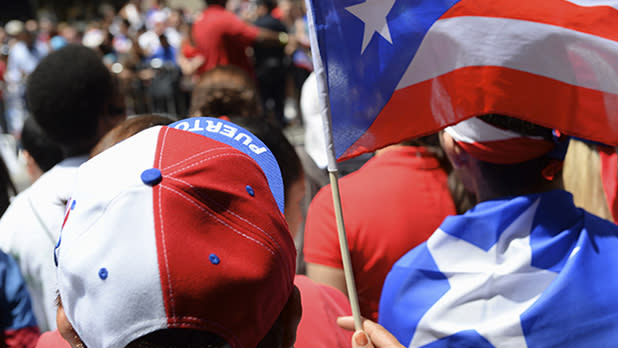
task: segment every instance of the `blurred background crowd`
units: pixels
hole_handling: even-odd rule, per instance
[[[95,2],[58,1],[18,2],[6,6],[0,21],[0,126],[4,135],[2,139],[2,152],[10,171],[14,173],[22,168],[15,161],[26,161],[11,155],[15,148],[19,147],[22,129],[29,112],[25,98],[25,83],[29,74],[44,56],[69,44],[81,44],[96,50],[104,63],[113,74],[123,99],[113,105],[125,109],[126,115],[149,114],[164,114],[176,118],[198,113],[200,110],[190,110],[191,98],[196,85],[205,72],[211,68],[193,38],[193,26],[200,18],[207,4],[203,1],[132,0],[128,1]],[[278,33],[286,33],[285,37],[279,37],[281,45],[255,40],[244,47],[244,52],[252,67],[243,69],[247,76],[236,71],[220,74],[215,80],[229,80],[231,75],[240,76],[238,85],[230,87],[240,89],[252,84],[257,86],[260,109],[256,111],[288,131],[296,144],[303,142],[300,103],[301,89],[312,68],[304,2],[297,0],[231,0],[220,4],[244,22],[266,28]],[[15,180],[20,188],[27,185],[19,176]]]

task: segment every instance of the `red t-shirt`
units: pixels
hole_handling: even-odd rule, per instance
[[[351,339],[353,332],[342,329],[336,323],[336,318],[340,316],[347,316],[351,315],[351,308],[346,296],[338,290],[332,287],[314,282],[310,279],[304,276],[296,275],[294,283],[299,289],[301,295],[302,309],[302,317],[298,327],[295,348],[311,348],[318,347],[341,348],[348,348],[351,344]]]
[[[254,44],[259,32],[258,28],[243,21],[234,14],[228,11],[223,7],[218,5],[209,5],[203,12],[200,17],[193,26],[192,32],[194,41],[196,47],[205,58],[204,64],[200,67],[200,73],[207,71],[219,65],[234,65],[243,69],[253,76],[253,68],[246,53],[246,49],[250,46]]]
[[[376,321],[380,296],[385,277],[395,262],[408,251],[426,240],[440,224],[446,216],[455,214],[455,209],[447,184],[447,175],[441,168],[437,159],[424,148],[403,146],[392,148],[370,159],[362,168],[340,180],[340,190],[345,225],[362,315]],[[343,268],[340,254],[330,184],[320,190],[311,203],[307,214],[304,238],[304,254],[306,262],[337,268]]]

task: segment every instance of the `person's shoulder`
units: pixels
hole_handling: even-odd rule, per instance
[[[36,181],[32,185],[21,192],[12,200],[7,210],[0,219],[0,233],[5,233],[4,230],[13,228],[13,226],[23,226],[31,218],[32,212],[31,203],[38,206],[51,203],[57,204],[58,198],[69,194],[67,191],[73,183],[79,165],[85,161],[85,158],[75,157],[61,162],[45,173]]]
[[[26,44],[24,42],[20,41],[17,41],[10,49],[9,54],[16,52],[22,52],[27,50]]]
[[[266,15],[258,18],[254,23],[254,25],[276,31],[283,32],[287,32],[287,29],[283,23],[279,20],[275,18],[270,15]]]
[[[28,189],[30,196],[37,197],[40,195],[45,195],[49,193],[57,192],[72,183],[78,168],[83,162],[82,160],[72,161],[64,160],[56,165],[46,172],[36,181]]]
[[[70,344],[61,336],[58,330],[47,332],[42,334],[37,343],[36,348],[71,348]]]
[[[584,225],[589,234],[596,236],[603,237],[608,237],[614,239],[618,242],[618,226],[616,223],[609,221],[582,209],[584,213]]]
[[[22,225],[24,219],[29,219],[29,214],[28,201],[32,190],[32,186],[27,188],[12,199],[9,206],[0,219],[0,236],[5,236],[10,233],[17,233],[16,227],[18,227]],[[0,241],[5,238],[0,237]]]

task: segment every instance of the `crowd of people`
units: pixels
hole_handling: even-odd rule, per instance
[[[480,114],[437,133],[382,148],[372,154],[342,163],[341,201],[364,328],[355,333],[337,235],[331,187],[327,179],[324,143],[319,122],[316,81],[307,64],[308,42],[302,4],[288,0],[245,2],[206,0],[206,9],[193,15],[155,0],[148,6],[132,0],[119,9],[103,6],[102,18],[82,27],[48,20],[6,23],[1,41],[5,44],[4,132],[18,139],[32,184],[22,191],[11,182],[11,169],[0,160],[0,347],[182,347],[281,348],[328,347],[381,348],[422,347],[577,347],[617,341],[618,304],[612,291],[618,288],[613,276],[618,245],[616,155],[612,148],[571,139],[545,127],[500,114]],[[284,114],[285,98],[295,99],[307,131],[304,145],[292,144],[283,132],[289,121]],[[592,169],[581,174],[577,163]],[[596,300],[581,304],[590,295]]]
[[[104,4],[99,6],[98,17],[69,21],[58,21],[54,14],[47,12],[38,20],[10,20],[0,30],[0,78],[3,82],[1,127],[4,132],[18,136],[28,113],[24,98],[24,86],[28,75],[45,55],[68,44],[82,44],[98,51],[104,63],[116,75],[129,114],[160,113],[187,115],[191,93],[201,74],[213,67],[226,64],[238,65],[244,68],[260,87],[260,102],[265,113],[284,126],[298,115],[298,100],[301,86],[311,70],[308,36],[303,1],[285,0],[278,3],[273,1],[229,2],[222,18],[215,12],[212,20],[203,20],[217,5],[215,0],[209,11],[190,10],[182,7],[168,7],[164,1],[131,0],[121,7]],[[222,43],[210,39],[217,35],[223,35],[234,44],[222,51]],[[209,26],[222,29],[216,35]],[[287,105],[287,119],[283,114]],[[258,36],[258,28],[264,28]]]

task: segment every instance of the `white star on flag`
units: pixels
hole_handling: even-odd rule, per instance
[[[363,53],[376,32],[379,34],[390,43],[392,44],[392,41],[386,17],[394,5],[396,0],[366,0],[365,2],[344,8],[365,23],[364,24],[364,33],[361,54]]]
[[[418,347],[465,330],[475,330],[495,347],[528,347],[521,326],[520,315],[532,305],[555,278],[557,273],[531,266],[532,253],[529,235],[539,200],[532,205],[508,227],[504,231],[497,242],[487,252],[468,242],[438,230],[428,239],[427,246],[439,269],[448,279],[450,288],[424,315],[419,322],[409,347]]]

